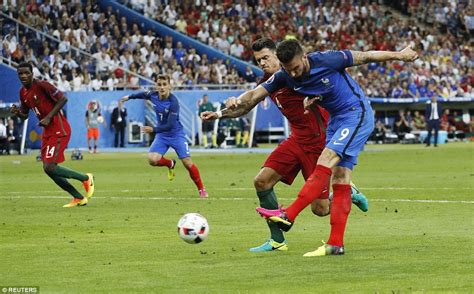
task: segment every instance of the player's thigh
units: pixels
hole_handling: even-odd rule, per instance
[[[156,135],[150,147],[148,152],[151,153],[157,153],[161,155],[165,155],[168,150],[170,146],[169,141],[165,138],[162,137],[158,135]]]
[[[67,147],[70,137],[70,135],[62,137],[52,137],[54,136],[47,137],[43,137],[42,145],[41,150],[41,156],[43,163],[62,163],[65,159],[64,152]]]
[[[309,177],[314,171],[321,155],[322,149],[321,152],[305,152],[300,155],[299,158],[301,165],[301,169],[303,177],[306,181]]]
[[[87,139],[92,139],[94,136],[94,129],[92,128],[88,128],[87,131]]]
[[[97,128],[88,128],[87,138],[90,139],[97,139],[99,136],[99,129]]]
[[[178,136],[170,140],[170,145],[175,151],[178,156],[178,158],[182,160],[184,158],[190,157],[190,153],[189,144],[187,140],[183,134],[182,136]]]
[[[98,139],[100,135],[100,131],[99,128],[95,128],[94,131],[94,139],[96,140]]]
[[[352,169],[353,165],[357,164],[357,158],[359,153],[363,148],[365,143],[372,133],[374,126],[373,114],[370,108],[367,111],[358,113],[354,115],[337,118],[336,116],[332,130],[335,130],[331,138],[328,137],[326,147],[337,153],[337,155],[341,158],[341,162],[339,162],[338,166],[344,166]]]
[[[265,162],[263,166],[268,167],[272,169],[278,173],[281,177],[281,181],[286,184],[291,185],[301,168],[297,150],[299,149],[298,145],[290,139],[287,139],[280,144],[269,156]]]

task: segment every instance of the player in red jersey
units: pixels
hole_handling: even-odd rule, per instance
[[[72,201],[63,207],[69,207],[82,206],[87,204],[88,198],[92,197],[94,190],[94,182],[92,173],[85,174],[57,165],[65,160],[64,155],[64,151],[70,139],[71,131],[69,124],[61,110],[67,101],[66,96],[54,86],[45,81],[33,79],[32,66],[30,63],[21,63],[17,69],[18,76],[23,86],[20,90],[20,107],[13,105],[10,110],[13,114],[18,116],[23,119],[27,119],[29,110],[33,110],[39,120],[39,124],[45,129],[42,136],[41,156],[45,173],[60,187],[73,196]],[[81,195],[68,181],[68,177],[82,182],[86,191],[85,196]]]
[[[273,187],[280,181],[290,186],[300,169],[305,180],[310,176],[316,166],[317,161],[325,145],[325,129],[329,116],[325,110],[316,105],[306,113],[304,109],[304,96],[288,88],[284,88],[270,95],[272,100],[288,120],[291,128],[291,135],[272,152],[265,162],[263,167],[255,178],[254,183],[261,206],[278,208],[278,203]],[[264,82],[274,73],[280,69],[280,64],[275,52],[276,46],[274,42],[267,38],[261,38],[252,45],[256,61],[265,73],[260,83]],[[227,108],[219,112],[203,112],[202,118],[206,120],[241,116],[247,113],[263,99],[249,100],[231,98],[226,101]],[[282,231],[274,223],[268,222],[271,234],[271,238],[262,245],[249,250],[253,252],[259,252],[288,250],[288,246]],[[314,201],[311,206],[313,213],[319,216],[325,216],[329,214],[329,190],[322,197]],[[353,202],[363,211],[367,211],[368,207],[367,199],[354,187],[352,191]]]

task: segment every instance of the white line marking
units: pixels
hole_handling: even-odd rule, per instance
[[[371,190],[398,190],[402,191],[404,190],[409,191],[414,190],[442,190],[446,191],[451,190],[461,191],[468,190],[474,190],[474,188],[468,187],[450,188],[452,187],[442,187],[438,188],[434,187],[428,187],[424,188],[420,187],[359,187],[360,191]],[[131,190],[127,189],[115,190],[100,190],[101,192],[106,193],[128,193],[151,192],[175,192],[196,191],[192,188],[186,188],[184,189],[137,189]],[[213,188],[212,191],[253,191],[256,189],[249,187],[234,187],[230,188]],[[14,194],[12,195],[23,194],[31,194],[37,192],[35,189],[31,191],[8,191],[0,193],[0,195],[7,195]],[[282,187],[281,190],[286,191],[292,190],[299,191],[301,187]],[[50,193],[59,194],[65,193],[58,190],[47,190],[45,191],[41,191],[41,193]]]
[[[257,200],[253,198],[229,197],[210,197],[206,199],[201,199],[196,196],[192,198],[178,197],[127,197],[105,196],[94,196],[93,199],[101,199],[124,200],[161,200],[184,201],[241,201],[246,200],[253,201]],[[369,201],[376,202],[401,202],[424,203],[448,203],[452,204],[453,203],[474,204],[474,201],[466,200],[444,200],[422,199],[369,199]],[[0,196],[0,199],[67,199],[70,197],[64,196],[37,195],[39,196]],[[295,200],[292,198],[279,198],[280,200],[289,201]]]

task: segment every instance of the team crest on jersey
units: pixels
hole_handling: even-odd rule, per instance
[[[34,104],[35,106],[39,106],[40,104],[40,102],[37,96],[35,95],[33,96],[34,100]]]
[[[329,87],[330,85],[330,80],[327,78],[322,78],[321,81],[322,82],[324,86]]]

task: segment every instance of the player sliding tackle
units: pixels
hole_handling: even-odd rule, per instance
[[[280,181],[290,186],[300,170],[306,181],[314,169],[319,157],[325,146],[325,131],[329,114],[319,106],[313,105],[306,112],[303,103],[305,96],[296,92],[290,88],[286,87],[269,95],[290,123],[291,135],[276,148],[270,155],[254,180],[254,184],[261,206],[270,209],[278,209],[278,202],[273,187]],[[276,55],[276,45],[271,39],[261,38],[253,43],[252,47],[254,56],[258,64],[265,74],[260,83],[264,82],[281,68],[279,61]],[[216,119],[220,117],[229,118],[239,117],[246,114],[257,104],[265,98],[264,96],[256,97],[249,95],[244,95],[239,98],[230,97],[226,102],[227,109],[217,112],[203,112],[201,116],[205,120]],[[271,238],[262,245],[249,250],[253,252],[280,251],[289,249],[282,230],[274,222],[267,222],[271,233]],[[325,216],[329,214],[329,191],[327,190],[313,201],[311,206],[313,213],[319,216]],[[368,211],[368,201],[353,185],[352,190],[352,202],[358,206],[362,211]]]
[[[165,158],[164,156],[170,147],[174,149],[178,156],[189,173],[189,175],[197,187],[200,198],[207,198],[208,194],[203,185],[198,168],[191,160],[189,148],[182,125],[179,119],[179,103],[177,97],[171,93],[170,77],[166,75],[158,75],[156,79],[157,87],[156,91],[150,91],[142,92],[122,97],[120,101],[124,102],[130,99],[141,99],[150,100],[153,104],[157,119],[157,125],[155,128],[148,126],[141,127],[144,133],[156,133],[155,139],[150,147],[148,154],[148,161],[151,166],[166,166],[168,169],[168,178],[171,182],[175,176],[175,170],[176,161]]]
[[[257,99],[266,96],[286,87],[291,88],[300,93],[310,97],[307,102],[307,106],[316,102],[327,110],[331,116],[326,133],[326,145],[318,160],[316,168],[305,183],[296,200],[288,208],[268,209],[260,207],[256,210],[264,217],[278,224],[282,230],[288,231],[301,211],[329,189],[330,180],[332,175],[333,198],[330,217],[331,231],[327,242],[314,251],[307,253],[303,256],[319,256],[344,254],[344,248],[343,239],[347,220],[351,207],[351,188],[350,184],[353,168],[357,163],[358,155],[374,127],[373,112],[367,99],[360,87],[345,70],[345,68],[372,62],[382,62],[396,60],[410,62],[418,59],[418,54],[408,46],[399,52],[385,51],[373,51],[363,52],[344,50],[340,51],[316,52],[305,54],[300,44],[295,40],[288,40],[281,43],[276,50],[277,56],[281,63],[283,68],[277,72],[264,83],[256,88],[240,95],[238,99]]]

